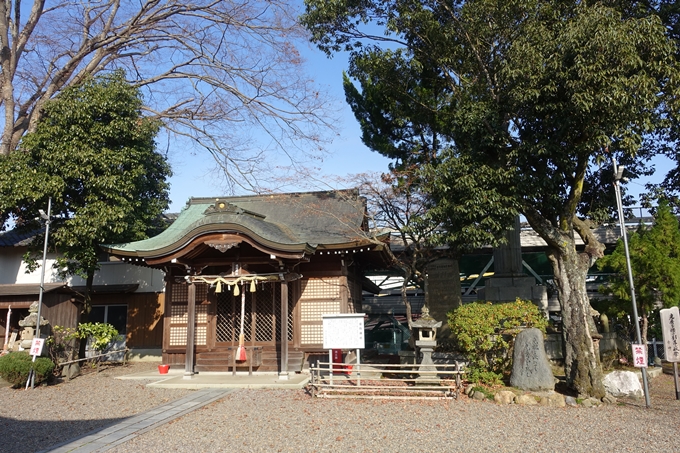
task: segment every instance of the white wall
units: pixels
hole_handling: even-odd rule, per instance
[[[162,292],[164,288],[163,279],[165,274],[160,270],[118,262],[103,262],[99,271],[95,274],[94,285],[102,285],[139,284],[138,292]],[[40,267],[32,273],[26,274],[26,265],[21,259],[26,250],[24,247],[0,247],[0,284],[12,284],[16,283],[25,284],[39,284],[41,275]],[[52,266],[56,255],[48,253],[45,275],[45,282],[52,283],[61,282]],[[85,286],[85,280],[74,275],[66,280],[70,286]]]

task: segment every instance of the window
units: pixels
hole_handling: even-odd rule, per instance
[[[127,310],[127,305],[101,305],[99,306],[93,306],[89,316],[89,322],[103,322],[111,324],[118,330],[119,334],[126,334]]]

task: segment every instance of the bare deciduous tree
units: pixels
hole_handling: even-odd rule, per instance
[[[439,258],[450,257],[453,253],[449,247],[436,247],[431,240],[436,232],[436,224],[424,221],[427,210],[426,195],[421,192],[406,173],[394,170],[383,174],[360,174],[355,177],[355,183],[359,191],[366,199],[371,232],[390,232],[392,265],[400,270],[404,278],[401,289],[402,299],[406,307],[407,317],[410,328],[412,320],[412,310],[407,295],[407,288],[414,284],[424,289],[426,266]]]
[[[290,166],[320,151],[320,141],[331,122],[326,119],[326,99],[302,72],[303,61],[295,46],[295,41],[305,36],[296,19],[296,11],[286,0],[141,0],[134,2],[115,0],[85,1],[59,0],[51,2],[36,0],[29,6],[18,0],[0,1],[0,78],[2,85],[0,101],[4,110],[0,154],[7,155],[16,149],[23,135],[33,130],[41,115],[41,105],[65,88],[80,82],[89,75],[124,67],[131,82],[144,89],[148,114],[162,120],[167,130],[209,151],[223,169],[230,184],[256,189],[274,166]]]

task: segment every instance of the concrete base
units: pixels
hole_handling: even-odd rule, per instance
[[[205,373],[197,373],[191,376],[191,379],[185,379],[184,370],[175,370],[171,368],[168,375],[159,375],[157,371],[151,371],[118,377],[115,379],[136,380],[152,380],[146,387],[158,388],[198,389],[205,388],[266,388],[289,389],[303,389],[310,379],[310,374],[289,374],[288,379],[280,379],[276,373],[254,373],[250,375],[246,372],[234,375],[230,372],[226,373],[219,372]]]
[[[129,351],[127,359],[128,361],[137,362],[158,362],[162,361],[162,349],[160,348],[146,349],[134,348]]]

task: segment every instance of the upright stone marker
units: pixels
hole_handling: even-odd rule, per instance
[[[536,285],[535,277],[524,274],[521,251],[520,220],[516,216],[513,229],[506,232],[507,244],[501,245],[495,248],[493,253],[494,261],[494,275],[486,280],[484,288],[480,288],[477,293],[479,300],[495,302],[513,302],[518,298],[524,300],[530,300],[535,304],[547,315],[548,306],[547,287]]]
[[[524,390],[534,391],[539,390],[554,390],[555,381],[548,358],[545,352],[543,334],[539,329],[534,328],[530,328],[520,332],[515,339],[513,355],[513,367],[510,381],[510,385]]]
[[[461,305],[461,290],[459,264],[457,260],[449,259],[439,259],[427,265],[426,296],[426,304],[429,308],[431,317],[443,321],[442,328],[438,331],[439,338],[444,339],[450,337],[450,332],[447,321],[447,313],[457,308]]]

